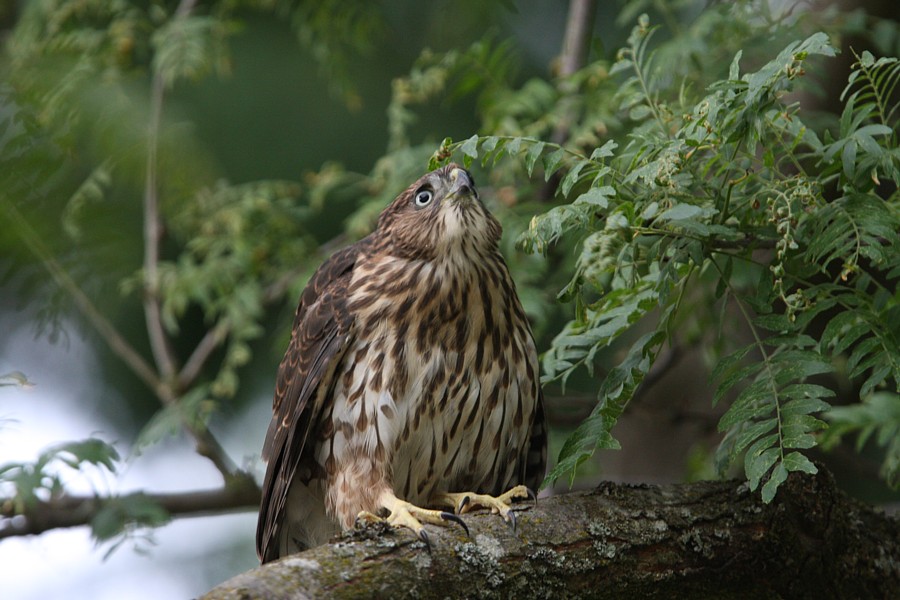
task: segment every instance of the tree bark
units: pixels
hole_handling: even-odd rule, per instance
[[[498,516],[483,513],[465,515],[472,536],[468,539],[459,527],[427,527],[431,540],[431,551],[408,531],[355,531],[332,543],[294,555],[237,576],[207,593],[205,600],[261,598],[375,597],[396,598],[631,598],[896,598],[900,587],[900,521],[872,510],[838,491],[830,474],[822,472],[814,477],[793,474],[768,506],[743,483],[732,481],[659,486],[603,484],[593,491],[560,495],[540,501],[537,507],[518,511],[518,530],[514,534]]]

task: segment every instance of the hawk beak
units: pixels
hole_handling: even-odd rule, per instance
[[[449,175],[451,186],[449,196],[462,199],[477,198],[474,182],[470,174],[464,169],[456,167],[452,169]]]

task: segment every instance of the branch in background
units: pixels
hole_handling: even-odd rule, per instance
[[[226,321],[219,321],[214,327],[209,330],[197,345],[177,377],[177,390],[183,390],[190,386],[199,374],[213,352],[228,337],[230,326]],[[274,302],[283,296],[290,285],[303,273],[306,269],[294,269],[285,273],[265,288],[262,294],[262,305],[266,306]],[[317,253],[325,258],[348,241],[346,234],[341,234],[319,246]]]
[[[170,380],[176,371],[176,362],[174,350],[162,323],[158,273],[159,247],[162,234],[162,223],[158,207],[158,192],[157,169],[158,142],[164,92],[164,81],[158,73],[153,79],[146,173],[144,200],[144,254],[143,269],[144,280],[143,303],[149,341],[157,367],[165,380]]]
[[[161,73],[157,72],[153,78],[151,93],[151,101],[144,199],[144,285],[143,300],[146,324],[151,348],[157,367],[165,381],[171,381],[176,372],[176,356],[162,322],[159,291],[158,266],[160,255],[159,248],[163,230],[163,226],[159,209],[158,186],[158,151],[165,87],[165,82]],[[186,17],[193,8],[196,0],[182,0],[173,18],[177,20]]]
[[[561,90],[564,96],[561,100],[561,117],[549,139],[555,144],[563,145],[569,137],[574,110],[572,95],[576,90],[570,89],[566,79],[585,66],[589,54],[591,37],[596,15],[596,0],[570,0],[569,9],[563,43],[562,53],[558,59],[558,79],[562,81]],[[554,174],[543,186],[540,197],[543,201],[549,201],[555,195],[560,179]]]
[[[82,290],[53,256],[49,250],[25,218],[9,201],[4,199],[1,206],[5,207],[8,218],[14,225],[11,229],[17,233],[31,252],[38,258],[50,274],[54,282],[71,296],[77,308],[85,317],[111,349],[115,355],[122,359],[134,374],[157,394],[163,386],[153,367],[121,336],[113,325],[106,319]]]
[[[571,0],[563,42],[563,48],[558,65],[558,78],[565,79],[572,75],[585,66],[589,53],[591,36],[595,20],[597,5],[595,0]],[[570,122],[565,110],[563,119],[556,127],[551,137],[554,143],[562,145],[568,139]],[[563,90],[571,93],[574,90]]]
[[[215,349],[224,341],[228,334],[229,330],[229,325],[224,321],[219,321],[216,325],[209,329],[195,348],[178,375],[176,384],[178,390],[183,390],[189,387],[195,380],[200,373],[203,367]]]
[[[171,406],[177,404],[179,398],[171,387],[161,379],[153,368],[116,329],[102,314],[53,256],[27,221],[12,204],[4,200],[0,205],[5,208],[9,221],[15,224],[14,228],[25,244],[49,272],[54,282],[71,296],[77,308],[94,328],[115,355],[121,359],[131,371],[149,387],[164,405]],[[185,423],[185,429],[196,439],[198,453],[211,460],[227,481],[241,475],[236,466],[209,430],[193,428]]]
[[[174,406],[180,400],[172,385],[181,383],[182,377],[175,381],[177,362],[174,350],[162,322],[158,275],[158,267],[163,226],[159,209],[158,186],[158,146],[166,81],[158,71],[153,77],[144,199],[144,276],[145,280],[143,301],[149,341],[154,358],[164,383],[156,392],[163,405]],[[198,453],[212,461],[227,482],[239,476],[239,471],[224,449],[207,428],[194,427],[183,421],[183,426],[196,440]],[[186,18],[193,9],[196,0],[182,0],[176,10],[174,19]],[[195,370],[199,374],[199,365]]]
[[[65,496],[46,502],[40,502],[22,515],[16,515],[11,506],[0,505],[0,517],[9,521],[0,527],[0,539],[18,536],[39,534],[52,529],[89,525],[102,509],[113,502],[121,502],[127,505],[129,500],[144,499],[160,507],[172,518],[207,515],[258,509],[261,495],[259,488],[250,476],[246,476],[218,490],[162,494],[150,494],[139,492],[119,497],[75,496]]]

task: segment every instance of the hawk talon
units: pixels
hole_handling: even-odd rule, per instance
[[[517,518],[511,505],[512,500],[520,498],[533,500],[537,506],[537,495],[530,489],[523,485],[519,485],[496,497],[489,495],[466,492],[454,493],[443,493],[436,496],[435,501],[446,505],[453,506],[455,514],[464,514],[474,507],[481,507],[490,509],[493,514],[499,514],[511,528],[514,534],[517,530]]]
[[[470,503],[470,497],[467,495],[462,498],[459,504],[455,509],[455,514],[463,514],[466,510]]]
[[[510,527],[514,535],[517,531],[517,519],[514,511],[510,510],[506,518],[506,522]]]
[[[361,511],[357,516],[355,522],[357,527],[364,526],[371,523],[381,523],[394,528],[406,528],[412,530],[420,541],[424,541],[430,553],[432,548],[430,537],[424,528],[423,523],[442,525],[449,523],[456,523],[462,527],[467,537],[470,537],[469,527],[461,518],[454,514],[446,511],[426,509],[411,504],[396,497],[390,492],[384,492],[380,499],[382,509],[387,511],[387,517],[379,516],[368,511]]]
[[[424,528],[417,533],[417,537],[423,542],[425,543],[428,552],[431,554],[432,548],[429,536],[427,532]]]
[[[453,522],[459,524],[463,528],[465,532],[467,537],[471,537],[468,526],[461,518],[454,514],[447,512],[441,512],[440,517],[445,520]]]

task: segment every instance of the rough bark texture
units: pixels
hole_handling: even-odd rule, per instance
[[[203,599],[408,597],[413,598],[641,598],[897,598],[900,593],[900,522],[860,504],[836,489],[832,476],[822,473],[814,477],[792,475],[769,506],[738,481],[661,486],[604,484],[590,492],[566,494],[542,500],[537,507],[518,512],[518,531],[514,534],[496,515],[467,514],[470,539],[458,528],[429,527],[431,552],[408,531],[358,531],[335,542],[244,573],[211,590]]]

